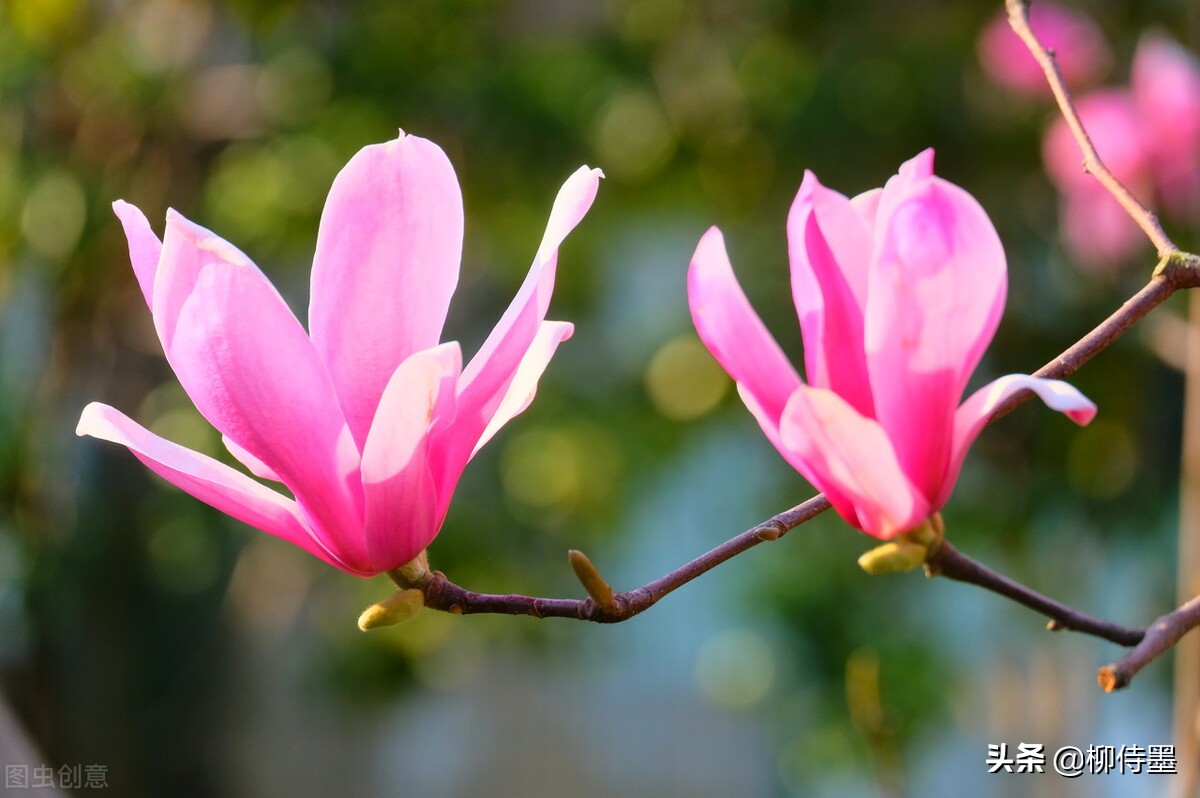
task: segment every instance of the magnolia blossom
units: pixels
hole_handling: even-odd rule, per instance
[[[1055,52],[1060,71],[1069,85],[1077,88],[1092,82],[1103,75],[1110,63],[1110,54],[1102,32],[1091,18],[1070,8],[1043,0],[1039,0],[1030,6],[1030,26],[1041,41]],[[1001,11],[986,26],[979,42],[979,54],[982,66],[993,80],[1011,90],[1025,94],[1049,97],[1050,93],[1043,71],[1024,43],[1012,30],[1005,12]]]
[[[969,447],[999,404],[1017,391],[1032,389],[1048,405],[1084,425],[1095,415],[1095,406],[1069,384],[1025,375],[1008,375],[988,384],[959,405],[966,384],[998,325],[1006,294],[1006,262],[1001,243],[986,213],[966,191],[933,175],[933,152],[929,149],[907,162],[885,186],[850,199],[821,185],[812,173],[806,174],[787,221],[792,293],[803,338],[807,383],[802,380],[751,307],[734,277],[720,231],[714,227],[703,236],[689,268],[688,289],[692,316],[702,341],[736,382],[744,402],[780,454],[825,495],[847,523],[884,540],[916,527],[946,503]]]
[[[1200,214],[1200,58],[1161,34],[1151,33],[1141,38],[1133,65],[1131,88],[1149,153],[1150,166],[1159,194],[1167,210],[1180,219],[1194,222]]]
[[[128,238],[132,264],[169,363],[197,409],[222,435],[228,451],[258,479],[283,483],[295,500],[214,459],[161,438],[107,405],[92,403],[83,412],[77,431],[124,445],[151,470],[188,493],[239,520],[295,544],[341,570],[365,576],[396,568],[415,558],[437,535],[461,472],[477,450],[532,401],[538,379],[559,343],[573,333],[571,323],[544,320],[552,292],[559,245],[593,203],[601,172],[583,166],[561,188],[529,274],[505,314],[465,369],[458,342],[438,343],[457,279],[463,239],[463,203],[457,178],[444,152],[430,141],[401,133],[399,139],[361,149],[336,177],[322,214],[312,272],[308,333],[256,265],[230,244],[171,210],[161,243],[139,209],[120,201],[113,205]]]
[[[1141,39],[1134,61],[1130,89],[1108,89],[1084,95],[1076,104],[1082,122],[1104,164],[1142,202],[1151,206],[1160,203],[1169,214],[1188,222],[1200,215],[1200,59],[1160,34],[1148,34]],[[1082,155],[1066,122],[1058,117],[1048,130],[1042,146],[1047,172],[1060,191],[1064,241],[1085,266],[1106,267],[1121,263],[1143,245],[1142,232],[1104,188],[1081,168]]]
[[[1081,168],[1082,155],[1071,131],[1061,116],[1049,127],[1043,142],[1043,157],[1048,175],[1060,191],[1060,220],[1063,240],[1073,255],[1086,267],[1107,268],[1122,262],[1145,244],[1141,230],[1103,185]],[[1153,194],[1149,150],[1143,134],[1136,106],[1128,91],[1104,90],[1086,95],[1077,102],[1076,107],[1094,145],[1112,174],[1136,196],[1148,200]]]

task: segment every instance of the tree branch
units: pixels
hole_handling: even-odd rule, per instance
[[[1099,325],[1058,356],[1035,372],[1034,376],[1051,379],[1062,379],[1070,376],[1178,290],[1200,286],[1200,264],[1194,255],[1179,253],[1164,258],[1149,282]],[[993,421],[1007,414],[1033,397],[1033,391],[1024,390],[1015,394],[997,407],[990,420]]]
[[[1145,630],[1132,628],[1090,616],[1038,593],[1025,586],[994,571],[964,555],[944,540],[926,561],[926,573],[930,576],[940,576],[978,586],[1010,599],[1051,619],[1047,628],[1055,631],[1065,629],[1095,636],[1127,647],[1139,644],[1145,636]]]
[[[1164,231],[1155,214],[1143,205],[1111,172],[1103,163],[1078,114],[1057,64],[1054,52],[1041,43],[1031,28],[1029,17],[1030,0],[1005,0],[1010,26],[1022,40],[1042,68],[1062,114],[1082,152],[1084,169],[1095,177],[1120,204],[1156,247],[1160,258],[1180,250]]]
[[[478,593],[465,589],[450,581],[440,572],[431,572],[419,586],[408,583],[394,572],[390,576],[403,588],[418,586],[425,592],[425,606],[457,614],[491,613],[568,618],[604,623],[614,623],[626,620],[646,610],[664,596],[735,556],[765,541],[777,540],[791,530],[828,509],[830,505],[823,495],[818,495],[795,507],[770,518],[667,574],[635,590],[612,594],[609,605],[602,606],[594,599],[555,599],[512,594],[504,595]],[[596,573],[588,579],[600,579]]]
[[[1098,669],[1097,680],[1100,686],[1109,693],[1127,686],[1135,675],[1150,662],[1173,647],[1187,632],[1200,625],[1200,597],[1196,597],[1181,606],[1177,610],[1161,616],[1145,629],[1143,638],[1126,656],[1117,662]]]

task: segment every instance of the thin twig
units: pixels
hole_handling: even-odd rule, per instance
[[[1127,647],[1137,645],[1145,635],[1145,630],[1132,628],[1090,616],[1040,594],[1025,586],[994,571],[964,555],[944,540],[926,562],[926,571],[929,576],[940,576],[978,586],[1008,598],[1051,619],[1050,630],[1066,629],[1098,637]]]
[[[426,607],[458,614],[497,613],[502,614],[570,618],[601,623],[613,623],[626,620],[646,610],[664,596],[735,556],[765,541],[776,540],[791,530],[828,509],[831,505],[821,494],[787,511],[776,515],[709,551],[703,555],[640,588],[613,594],[611,606],[604,608],[592,599],[554,599],[513,594],[505,595],[476,593],[449,581],[442,572],[432,572],[423,586]]]
[[[1103,163],[1080,118],[1057,64],[1054,52],[1041,43],[1031,28],[1029,17],[1030,0],[1006,0],[1009,22],[1012,28],[1025,44],[1043,70],[1063,116],[1082,152],[1084,169],[1100,182],[1141,228],[1157,249],[1159,256],[1164,257],[1179,250],[1164,231],[1155,214],[1137,200]]]
[[[1195,597],[1176,610],[1160,617],[1147,627],[1143,638],[1123,659],[1099,669],[1096,680],[1104,690],[1109,693],[1127,686],[1135,675],[1150,662],[1173,647],[1187,632],[1200,625],[1200,597]]]
[[[1050,379],[1062,379],[1070,376],[1178,290],[1200,286],[1200,268],[1189,259],[1195,256],[1172,256],[1165,259],[1149,282],[1099,325],[1058,356],[1035,372],[1034,376]],[[1033,397],[1033,391],[1025,390],[1013,395],[999,405],[991,417],[993,421],[1007,414]]]

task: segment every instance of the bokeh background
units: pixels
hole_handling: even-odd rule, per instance
[[[354,625],[361,608],[390,594],[386,579],[358,580],[220,515],[154,478],[122,448],[73,435],[80,409],[91,399],[114,404],[162,435],[222,457],[220,441],[193,410],[162,357],[109,203],[120,197],[139,205],[158,228],[168,205],[222,234],[254,258],[302,314],[319,212],[332,177],[355,150],[404,130],[436,140],[450,155],[464,188],[468,224],[463,271],[446,332],[474,352],[526,273],[558,185],[582,162],[607,171],[595,207],[564,246],[551,316],[576,322],[531,406],[472,462],[430,557],[458,583],[482,591],[578,595],[564,552],[581,547],[619,589],[640,585],[814,492],[776,454],[692,333],[683,280],[692,248],[709,224],[722,226],[746,292],[797,363],[801,352],[787,285],[784,218],[805,168],[849,194],[881,184],[903,159],[934,145],[939,173],[971,191],[991,214],[1010,254],[1010,297],[999,334],[972,383],[1038,367],[1105,316],[1150,275],[1152,250],[1103,274],[1079,269],[1058,243],[1055,195],[1042,170],[1038,146],[1052,109],[1005,93],[983,77],[975,41],[1002,3],[930,0],[596,0],[363,0],[0,0],[0,684],[45,765],[103,763],[112,794],[124,796],[586,796],[1163,795],[1164,777],[987,776],[986,746],[1170,743],[1171,661],[1164,657],[1123,694],[1102,696],[1092,676],[1118,649],[1082,636],[1045,634],[1040,617],[964,585],[907,575],[870,578],[854,562],[870,543],[831,514],[734,560],[621,626],[426,612],[410,623],[364,636]],[[1086,431],[1030,404],[983,433],[944,516],[956,546],[1079,608],[1139,626],[1174,605],[1183,305],[1172,303],[1072,379],[1102,410]],[[1139,33],[1157,25],[1195,48],[1200,18],[1194,2],[1078,2],[1099,21],[1115,53],[1109,80],[1123,83]],[[1195,229],[1174,228],[1182,244],[1200,244]]]

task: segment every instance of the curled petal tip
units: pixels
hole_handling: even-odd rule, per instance
[[[933,175],[934,171],[935,150],[931,146],[920,152],[907,162],[904,166],[912,169],[914,177],[929,177]]]
[[[701,251],[714,246],[723,246],[724,239],[723,234],[719,227],[715,225],[708,228],[702,236],[697,247],[697,256]],[[695,260],[696,256],[692,258]]]
[[[595,167],[591,167],[585,164],[580,166],[567,182],[575,178],[589,178],[594,182],[598,184],[599,180],[605,178],[606,176],[602,169]]]
[[[1090,400],[1085,400],[1087,402],[1086,406],[1065,411],[1065,413],[1072,421],[1081,426],[1088,426],[1098,413],[1097,407]]]
[[[94,417],[99,411],[100,403],[95,402],[91,402],[83,409],[75,431],[77,436],[86,436],[92,433],[90,431]]]

